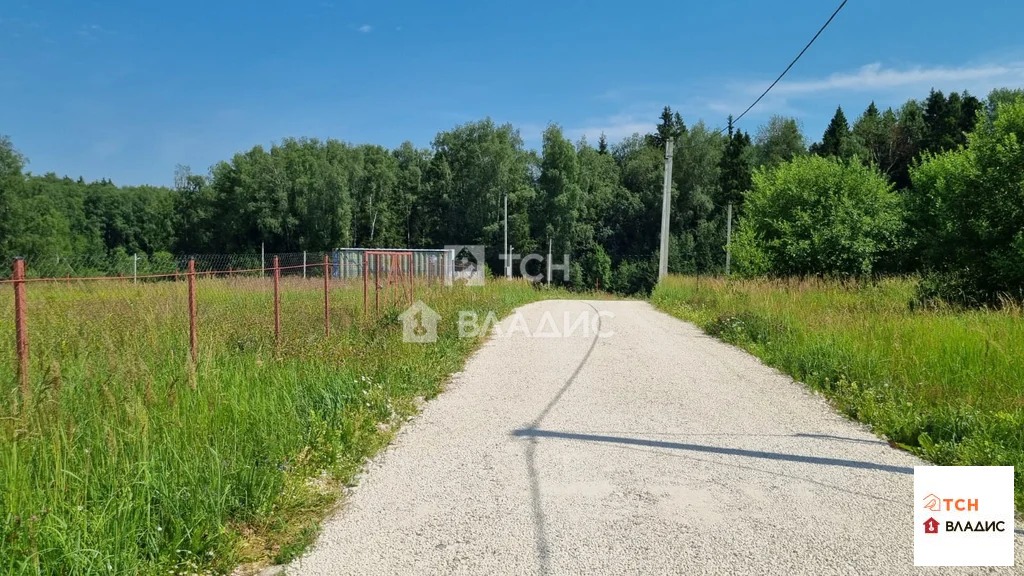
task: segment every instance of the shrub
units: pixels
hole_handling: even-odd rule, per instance
[[[747,196],[735,243],[737,271],[749,275],[821,275],[854,276],[871,274],[880,259],[895,250],[902,227],[901,201],[885,178],[872,167],[866,167],[855,161],[847,162],[813,156],[796,158],[773,169],[759,169],[753,176],[753,189]]]
[[[637,258],[623,260],[615,270],[612,280],[612,291],[621,294],[631,295],[642,294],[649,294],[658,281],[658,267],[657,256],[645,259]]]
[[[939,298],[958,304],[974,305],[998,303],[1002,295],[1024,300],[1024,160],[1024,96],[1018,96],[1014,101],[1000,104],[994,118],[984,114],[980,115],[976,130],[968,136],[968,147],[928,157],[911,171],[914,188],[913,211],[922,224],[917,239],[924,267],[931,272],[919,295],[922,299]]]
[[[601,245],[594,243],[585,250],[577,261],[572,263],[572,277],[573,285],[578,289],[586,290],[597,287],[610,290],[611,272],[611,260]]]

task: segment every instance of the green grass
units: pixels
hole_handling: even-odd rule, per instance
[[[415,412],[418,399],[438,395],[447,376],[458,369],[479,341],[457,338],[456,310],[495,311],[500,315],[546,294],[523,283],[493,282],[484,287],[419,288],[416,295],[443,315],[438,342],[430,346],[402,343],[396,307],[386,307],[379,319],[362,320],[362,285],[336,286],[332,293],[332,336],[324,338],[320,281],[285,280],[282,299],[283,339],[275,350],[269,280],[239,278],[199,280],[199,362],[194,368],[189,360],[186,284],[169,282],[134,285],[122,281],[60,285],[28,284],[28,313],[31,349],[31,398],[23,398],[18,389],[14,362],[13,300],[11,286],[0,286],[0,332],[9,344],[0,360],[0,484],[0,574],[151,574],[184,571],[227,572],[240,563],[290,560],[315,537],[318,524],[337,499],[339,485],[352,481],[365,460],[387,443],[400,422]]]
[[[654,290],[650,302],[670,314],[692,322],[714,336],[741,347],[824,394],[846,415],[872,425],[878,434],[940,465],[1015,465],[1016,506],[1024,511],[1024,318],[1019,308],[965,311],[911,309],[916,284],[911,279],[892,279],[873,284],[850,284],[821,281],[726,280],[705,278],[669,277]]]

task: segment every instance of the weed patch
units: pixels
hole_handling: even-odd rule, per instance
[[[436,345],[403,344],[396,310],[383,311],[382,319],[363,318],[361,290],[340,285],[333,291],[331,338],[324,337],[322,293],[318,281],[286,280],[281,298],[283,341],[275,347],[269,281],[260,285],[252,279],[203,279],[198,282],[199,362],[189,362],[186,285],[172,282],[134,285],[120,282],[29,287],[32,398],[19,397],[13,353],[0,358],[0,389],[5,401],[0,409],[0,574],[150,574],[186,571],[228,572],[240,563],[283,562],[295,557],[313,540],[320,521],[365,462],[391,439],[395,429],[415,412],[415,398],[438,395],[446,377],[458,369],[479,342],[457,337],[457,310],[504,313],[545,295],[525,283],[493,282],[484,287],[418,287],[417,296],[442,315]],[[0,334],[13,334],[13,298],[6,291],[0,295]]]

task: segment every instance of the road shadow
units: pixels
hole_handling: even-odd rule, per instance
[[[707,445],[635,438],[553,431],[534,428],[525,428],[512,431],[512,436],[528,438],[550,438],[670,449],[701,453],[717,454],[780,461],[784,461],[829,466],[835,466],[867,470],[875,470],[893,473],[913,475],[913,467],[896,466],[863,461],[762,451],[720,447]]]
[[[870,444],[876,444],[888,447],[889,442],[879,439],[867,439],[825,434],[802,433],[782,434],[723,433],[673,433],[661,432],[625,431],[585,430],[578,433],[589,434],[618,436],[623,435],[635,435],[679,437],[733,437],[758,438],[762,437],[783,438],[801,438]]]
[[[526,436],[528,442],[525,454],[530,485],[534,525],[535,547],[539,574],[546,574],[550,573],[549,547],[546,529],[546,522],[543,510],[538,470],[536,464],[536,449],[538,442],[538,436]],[[597,309],[591,304],[587,303],[598,315],[598,326],[594,337],[585,355],[568,378],[555,395],[533,421],[523,430],[527,431],[536,430],[543,420],[550,412],[577,378],[584,366],[588,361],[595,348],[602,330],[602,319]]]
[[[904,505],[903,501],[850,489],[820,481],[809,477],[785,473],[755,466],[728,462],[718,459],[701,458],[688,453],[674,453],[639,447],[623,445],[608,445],[611,447],[617,449],[643,452],[661,457],[668,457],[679,458],[694,462],[699,462],[715,466],[751,471],[757,473],[804,482],[822,487],[831,490],[845,493],[860,497],[893,504]]]

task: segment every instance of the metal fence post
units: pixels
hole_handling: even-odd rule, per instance
[[[409,276],[409,305],[413,305],[413,301],[416,297],[416,254],[414,253],[411,259],[410,264],[410,268],[412,268],[411,274]]]
[[[368,255],[364,253],[363,256],[363,304],[364,320],[367,314],[368,302]]]
[[[399,258],[397,254],[393,254],[390,259],[387,277],[391,295],[390,297],[392,301],[397,303],[397,296],[398,284],[400,281],[400,275]]]
[[[195,262],[194,258],[190,258],[188,262],[187,274],[188,290],[189,323],[190,331],[190,351],[193,364],[197,363],[197,315],[196,292],[196,279]]]
[[[25,290],[25,263],[23,258],[14,258],[12,276],[15,295],[15,310],[16,348],[18,360],[18,375],[23,401],[27,404],[31,394],[31,389],[29,383],[29,350],[27,324],[27,307]]]
[[[133,284],[137,284],[138,268],[138,262],[139,258],[136,252],[133,256]]]
[[[307,259],[307,255],[306,251],[303,251],[303,262],[302,269],[303,279],[306,279]]]
[[[324,319],[325,337],[330,337],[330,310],[329,287],[331,269],[329,260],[329,256],[325,253],[323,262],[324,270]]]
[[[275,346],[279,348],[280,344],[280,289],[279,285],[280,281],[280,276],[279,257],[275,255],[273,259],[273,279],[274,301],[274,322]]]

